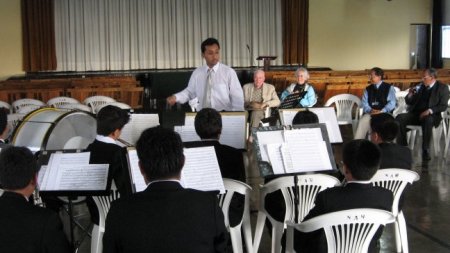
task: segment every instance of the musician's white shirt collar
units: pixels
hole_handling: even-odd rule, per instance
[[[148,186],[153,183],[160,182],[178,182],[181,186],[181,184],[180,180],[174,179],[167,179],[163,180],[155,180],[148,183],[147,186]]]
[[[107,136],[100,135],[96,135],[96,140],[100,141],[101,142],[107,143],[114,144],[118,145],[116,141],[112,138]]]

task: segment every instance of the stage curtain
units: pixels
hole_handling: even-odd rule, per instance
[[[22,24],[23,56],[23,71],[30,72],[54,70],[57,68],[55,45],[54,14],[54,9],[53,0],[21,0]]]
[[[282,6],[282,32],[283,54],[284,64],[299,64],[306,65],[308,62],[308,22],[309,4],[309,0],[281,0]]]
[[[56,0],[55,5],[55,20],[56,48],[58,63],[58,70],[66,71],[113,70],[190,68],[199,66],[203,64],[200,47],[201,42],[208,37],[216,37],[221,45],[221,62],[234,67],[242,67],[260,65],[255,59],[258,55],[273,55],[279,57],[273,64],[282,64],[282,45],[281,4],[280,0]]]

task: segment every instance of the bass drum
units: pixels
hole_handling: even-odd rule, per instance
[[[25,146],[34,152],[41,150],[83,149],[93,142],[96,136],[96,120],[93,114],[81,111],[71,111],[54,108],[42,108],[29,113],[23,119],[17,126],[12,137],[12,144],[15,146]]]

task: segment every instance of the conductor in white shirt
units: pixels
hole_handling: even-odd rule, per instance
[[[234,70],[228,66],[220,63],[220,46],[218,40],[214,38],[209,38],[201,43],[202,56],[205,60],[206,64],[194,70],[191,76],[187,87],[183,90],[167,98],[167,103],[172,106],[176,103],[185,103],[197,97],[199,102],[198,110],[205,108],[213,108],[219,111],[244,111],[244,102],[243,91],[240,83]]]

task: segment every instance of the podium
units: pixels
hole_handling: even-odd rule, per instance
[[[263,66],[264,71],[268,71],[270,66],[270,61],[274,60],[278,57],[276,56],[260,56],[255,59],[259,61],[262,60],[263,62],[263,64],[264,68]]]

